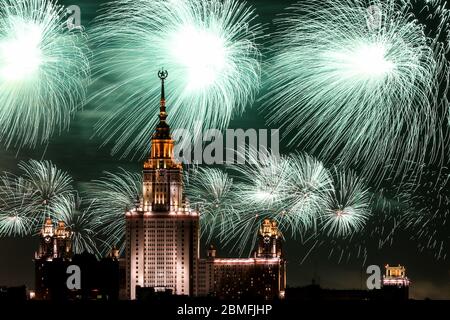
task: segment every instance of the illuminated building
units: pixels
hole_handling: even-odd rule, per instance
[[[370,301],[405,301],[409,299],[409,289],[410,281],[406,276],[406,271],[405,267],[399,265],[395,267],[385,265],[386,273],[383,277],[382,282],[382,287],[378,289],[333,289],[323,288],[314,282],[310,285],[300,287],[288,288],[286,295],[288,301],[338,301],[342,300],[351,301]]]
[[[199,255],[199,217],[196,211],[190,210],[183,200],[182,164],[177,162],[174,157],[174,142],[170,133],[170,128],[166,121],[167,117],[164,84],[167,75],[167,71],[160,71],[159,75],[161,82],[161,93],[159,121],[151,140],[151,153],[143,168],[143,193],[138,205],[126,214],[126,274],[127,294],[130,299],[136,299],[136,288],[152,288],[156,291],[169,292],[175,295],[196,295],[196,285],[197,266]]]
[[[70,228],[66,227],[63,221],[58,222],[57,227],[54,227],[53,222],[51,218],[47,218],[42,229],[40,233],[41,237],[40,245],[38,250],[35,254],[35,259],[39,260],[43,260],[50,261],[56,258],[65,259],[70,259],[72,256],[72,243],[71,239],[72,235]]]
[[[383,282],[382,280],[383,287],[382,289],[385,295],[390,297],[392,299],[400,300],[404,300],[409,298],[409,287],[411,283],[409,279],[406,275],[406,268],[400,265],[396,266],[390,266],[386,263],[385,268],[386,273],[383,277]]]
[[[259,297],[267,300],[271,300],[284,297],[286,281],[286,263],[283,257],[283,253],[281,243],[281,235],[274,220],[265,219],[262,224],[258,236],[258,243],[252,258],[217,258],[215,249],[211,246],[208,251],[207,258],[200,260],[199,267],[199,295],[210,295],[222,299],[229,299],[252,298]]]
[[[45,300],[52,298],[52,288],[55,288],[53,279],[58,276],[54,273],[57,273],[60,277],[65,271],[65,267],[72,257],[72,243],[71,239],[72,235],[70,228],[66,227],[63,221],[58,222],[56,229],[51,218],[47,218],[40,233],[40,243],[38,251],[35,254],[35,295],[36,299]],[[65,288],[59,288],[62,290]]]
[[[389,266],[388,263],[385,267],[386,274],[383,278],[383,286],[391,286],[402,287],[406,286],[406,287],[410,285],[410,281],[406,276],[406,269],[405,267],[400,265],[396,266]]]
[[[70,228],[65,226],[64,222],[60,221],[55,226],[51,218],[47,218],[40,233],[40,244],[38,249],[35,253],[35,289],[34,298],[38,300],[117,300],[119,293],[119,272],[118,251],[113,249],[107,258],[102,259],[98,261],[95,255],[89,253],[73,254],[72,249],[72,232]],[[81,271],[81,289],[69,289],[67,286],[67,280],[69,276],[67,270],[70,265],[75,265],[79,267]]]

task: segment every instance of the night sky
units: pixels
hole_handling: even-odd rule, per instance
[[[17,172],[18,161],[32,159],[43,159],[50,160],[62,169],[68,171],[74,179],[79,190],[84,190],[87,183],[102,176],[103,171],[114,171],[119,167],[139,171],[141,166],[141,162],[123,159],[110,154],[110,146],[100,147],[102,141],[94,136],[93,126],[100,118],[101,112],[96,109],[96,105],[88,104],[75,117],[69,131],[53,137],[47,146],[39,146],[32,150],[0,149],[0,171]],[[405,234],[404,239],[398,238],[391,247],[386,247],[377,252],[371,252],[366,265],[376,264],[382,266],[387,263],[394,265],[401,264],[406,266],[407,274],[412,281],[411,297],[419,299],[428,298],[450,299],[450,261],[436,261],[431,252],[419,252],[414,244]],[[323,287],[332,288],[365,288],[365,277],[361,260],[353,259],[339,263],[337,258],[328,258],[328,248],[321,248],[312,252],[307,260],[301,263],[302,259],[310,249],[310,245],[303,245],[299,239],[288,239],[285,246],[288,264],[287,274],[289,286],[301,286],[310,284],[313,278]],[[34,288],[34,265],[32,260],[38,245],[38,238],[16,238],[0,239],[0,285],[18,285],[25,284],[30,288]],[[266,24],[268,34],[272,30],[271,21],[288,6],[293,3],[292,0],[254,0],[248,2],[255,7],[261,23]],[[66,0],[59,3],[66,5],[78,5],[81,9],[83,23],[89,36],[89,26],[95,16],[100,4],[107,2],[100,0]],[[234,119],[230,126],[232,128],[265,128],[263,117],[257,114],[258,103],[254,103],[243,115]],[[228,255],[227,250],[219,250],[220,255]],[[297,151],[292,149],[282,148],[282,151]],[[89,91],[93,92],[96,88],[92,86]]]

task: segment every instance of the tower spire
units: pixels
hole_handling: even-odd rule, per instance
[[[171,139],[170,132],[170,128],[166,121],[167,117],[166,107],[165,90],[165,81],[168,76],[168,72],[162,68],[158,73],[158,77],[160,78],[161,82],[161,94],[160,101],[159,124],[157,125],[155,133],[153,135],[153,139]]]
[[[160,78],[161,82],[161,89],[160,108],[160,112],[159,117],[161,122],[166,120],[167,116],[166,108],[165,89],[165,80],[168,76],[168,74],[167,70],[161,69],[158,73],[158,77]]]

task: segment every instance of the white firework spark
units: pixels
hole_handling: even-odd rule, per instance
[[[363,230],[366,223],[371,213],[371,199],[368,188],[365,186],[364,182],[353,173],[340,173],[336,172],[335,184],[330,203],[322,218],[323,222],[322,229],[330,235],[338,237],[345,237],[359,231]]]

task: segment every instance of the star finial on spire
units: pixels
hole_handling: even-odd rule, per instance
[[[161,82],[161,89],[160,108],[160,119],[161,121],[165,121],[167,114],[165,108],[165,92],[164,83],[168,76],[168,74],[167,70],[161,69],[162,70],[158,71],[158,77],[160,78]]]

